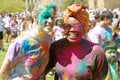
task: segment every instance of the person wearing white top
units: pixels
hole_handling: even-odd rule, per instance
[[[101,46],[107,41],[113,40],[112,39],[112,34],[111,33],[113,32],[110,32],[110,27],[108,30],[108,26],[112,23],[113,14],[109,11],[104,11],[100,16],[101,21],[100,22],[100,23],[95,26],[89,34],[88,32],[88,40],[92,41],[94,43],[100,44]]]
[[[4,24],[2,20],[2,15],[0,15],[0,50],[4,51],[3,44],[3,39],[4,35],[3,37],[4,28]]]

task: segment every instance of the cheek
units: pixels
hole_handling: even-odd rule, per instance
[[[105,19],[107,20],[104,20],[104,23],[107,24],[109,23],[109,20]]]
[[[113,22],[110,20],[111,19],[107,20],[107,24],[111,24]]]
[[[109,21],[108,19],[108,24],[111,23],[110,19]]]
[[[110,55],[111,54],[107,53],[105,55],[108,61],[109,58],[110,60]]]
[[[77,38],[80,38],[78,39],[82,38],[83,34],[82,32],[81,34],[79,34]]]
[[[117,51],[120,55],[120,48],[118,48]]]
[[[78,35],[76,39],[76,41],[78,41],[82,39],[83,35],[83,33],[82,33]]]
[[[109,56],[110,55],[106,53],[105,55],[107,59]]]

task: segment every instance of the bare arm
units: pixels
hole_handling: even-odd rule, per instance
[[[8,80],[9,77],[12,69],[13,69],[17,62],[15,61],[16,62],[12,61],[11,62],[8,58],[14,55],[14,53],[13,55],[14,51],[13,48],[14,50],[14,44],[11,44],[7,52],[4,60],[0,70],[0,75],[2,78],[2,80]],[[10,55],[10,53],[11,53],[11,54]]]
[[[54,48],[56,48],[52,45],[51,45],[49,53],[49,61],[45,71],[45,75],[46,74],[51,70],[52,70],[55,65],[56,61],[55,63],[55,55],[54,50],[55,52]]]
[[[109,72],[107,60],[105,56],[104,51],[100,46],[96,46],[94,47],[93,48],[93,52],[94,54],[93,59],[95,62],[95,70],[93,72],[93,79],[96,80],[110,80],[110,75],[109,77],[108,70]]]
[[[0,70],[0,75],[2,78],[2,80],[8,80],[11,70],[10,66],[11,64],[11,62],[6,58],[5,58]]]

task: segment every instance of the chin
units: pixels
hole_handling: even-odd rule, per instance
[[[79,41],[81,40],[73,39],[68,38],[68,41],[74,43]]]

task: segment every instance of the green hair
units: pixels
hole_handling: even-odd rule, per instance
[[[116,39],[115,42],[117,46],[117,48],[120,48],[120,39]]]
[[[38,14],[38,22],[43,28],[47,22],[48,18],[50,18],[54,11],[55,13],[56,9],[56,5],[53,3],[51,3],[45,6],[46,7],[41,7]]]
[[[115,42],[113,41],[108,41],[104,43],[103,47],[104,51],[108,50],[109,49],[113,49],[117,50],[117,46]]]

